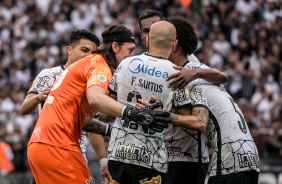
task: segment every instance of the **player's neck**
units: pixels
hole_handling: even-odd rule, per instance
[[[66,68],[72,64],[73,62],[72,63],[70,59],[69,58],[64,66]]]
[[[186,55],[184,54],[178,53],[177,55],[176,53],[173,63],[178,66],[183,66],[187,61],[188,60]]]
[[[161,57],[167,59],[168,59],[169,55],[170,55],[171,51],[167,50],[169,51],[156,49],[154,50],[150,50],[148,53],[149,55],[157,57]]]

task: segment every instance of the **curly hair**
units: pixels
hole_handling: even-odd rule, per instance
[[[112,48],[112,44],[113,42],[105,44],[103,44],[99,47],[97,49],[94,53],[101,54],[109,66],[110,67],[116,68],[117,66],[117,61],[115,57],[115,53]],[[120,33],[128,33],[132,34],[132,32],[124,26],[120,25],[113,25],[108,27],[102,32],[102,36],[103,38],[107,36],[114,35]],[[125,43],[123,42],[117,42],[118,45],[121,46]]]
[[[77,43],[78,44],[81,39],[84,39],[94,42],[97,47],[99,46],[100,42],[100,41],[97,36],[90,32],[84,29],[76,29],[71,32],[69,44],[73,47],[75,47]]]
[[[185,18],[181,17],[171,17],[166,20],[171,23],[175,26],[177,34],[178,44],[182,49],[184,53],[189,55],[193,53],[196,49],[198,44],[198,38],[195,32],[193,27]]]
[[[160,18],[160,20],[164,20],[165,18],[162,12],[160,12],[156,10],[146,10],[139,16],[138,23],[141,30],[141,21],[144,19],[152,17],[156,17],[155,16]]]

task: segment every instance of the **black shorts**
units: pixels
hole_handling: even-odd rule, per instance
[[[166,180],[167,174],[165,173],[160,172],[144,167],[131,164],[128,164],[120,162],[109,160],[108,165],[109,172],[111,176],[111,180],[110,184],[146,184],[157,183],[164,184]]]
[[[169,162],[168,167],[168,172],[169,176],[170,184],[180,184],[184,183],[195,184],[204,184],[208,169],[209,164],[207,163],[187,162]],[[169,183],[168,181],[167,184]]]
[[[208,183],[209,184],[258,184],[258,179],[259,173],[255,171],[243,171],[245,172],[241,172],[224,175],[217,176],[213,176],[209,178]]]

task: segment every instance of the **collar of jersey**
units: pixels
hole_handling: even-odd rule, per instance
[[[186,67],[184,66],[189,63],[189,60],[187,60],[183,65],[182,67]]]
[[[164,59],[167,60],[167,59],[160,56],[153,56],[148,54],[148,52],[145,52],[145,55],[153,57],[160,59]]]

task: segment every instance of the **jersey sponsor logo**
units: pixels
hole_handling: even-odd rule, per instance
[[[193,90],[195,98],[198,100],[202,100],[203,99],[202,94],[202,89],[200,88],[196,88]]]
[[[110,177],[110,184],[120,184],[118,182],[112,179],[112,177]]]
[[[33,82],[32,87],[33,88],[38,88],[42,90],[42,89],[49,80],[49,77],[47,76],[43,76],[45,77],[38,77],[38,79],[37,80]]]
[[[167,147],[167,151],[169,156],[180,156],[181,152],[182,152],[182,148],[180,147]]]
[[[90,121],[91,119],[91,117],[89,113],[88,112],[85,116],[85,118],[84,122],[86,123]]]
[[[174,96],[176,101],[178,102],[182,102],[186,100],[186,94],[184,89],[179,89],[181,90],[175,91],[175,95]],[[187,89],[188,90],[188,94],[189,94],[189,90]]]
[[[53,101],[55,97],[53,96],[48,96],[48,97],[46,101],[47,104],[52,104]]]
[[[247,154],[242,154],[238,153],[237,156],[238,156],[239,164],[240,168],[250,167],[252,166],[256,166],[258,169],[259,165],[259,158],[257,154],[254,154],[249,151]]]
[[[168,73],[167,72],[163,72],[159,70],[156,70],[155,66],[154,68],[150,68],[148,65],[144,65],[142,60],[137,58],[136,58],[132,60],[129,64],[128,68],[132,73],[137,74],[141,72],[142,73],[153,76],[158,77],[166,78],[168,77]]]
[[[161,177],[159,174],[158,176],[154,177],[149,181],[145,181],[139,184],[161,184],[162,182],[161,181]]]
[[[95,184],[95,179],[90,177],[88,177],[90,178],[86,180],[86,184]]]
[[[207,104],[206,103],[206,102],[203,98],[202,93],[202,89],[201,88],[197,88],[197,87],[193,89],[190,94],[192,96],[194,96],[195,99],[197,103]],[[192,95],[191,94],[192,92],[194,94]]]
[[[38,126],[40,127],[35,128],[33,132],[32,137],[36,138],[40,138],[40,137],[42,126]]]
[[[144,146],[141,148],[131,144],[127,145],[123,145],[120,143],[118,143],[118,147],[117,145],[115,156],[123,159],[134,160],[140,162],[142,162],[148,164],[150,163],[150,158],[151,152],[147,150],[146,150]]]
[[[107,80],[107,76],[103,74],[98,74],[97,77],[99,81],[105,83]]]

